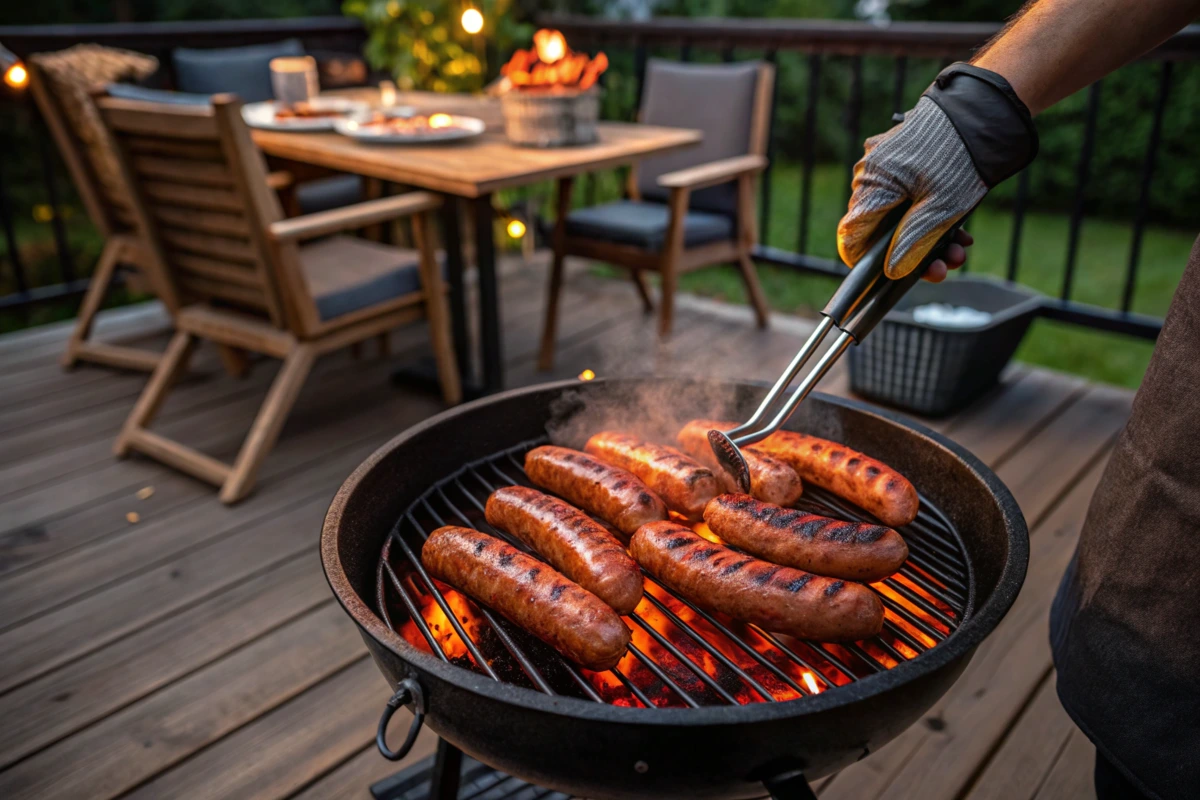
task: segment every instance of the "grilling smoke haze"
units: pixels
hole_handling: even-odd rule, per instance
[[[725,310],[683,295],[679,299],[680,313],[675,334],[669,340],[660,340],[653,329],[657,321],[649,317],[645,328],[637,328],[624,342],[578,358],[578,369],[591,368],[599,378],[637,378],[620,384],[581,384],[580,390],[565,392],[552,408],[552,416],[545,428],[554,444],[581,449],[588,438],[599,431],[617,430],[665,444],[676,444],[676,434],[690,419],[703,418],[742,422],[751,415],[769,384],[778,378],[791,355],[774,347],[770,359],[760,356],[767,334],[754,328],[748,309]],[[794,338],[797,350],[814,327],[811,322],[777,319],[773,321],[775,335],[782,333]],[[706,317],[711,326],[713,316],[723,317],[719,323],[726,331],[699,344],[688,320],[691,315]],[[762,390],[744,394],[740,404],[734,382],[758,382],[764,384]],[[825,420],[825,435],[836,439],[837,431],[828,428],[830,420]],[[795,422],[800,423],[804,415],[802,403]],[[814,364],[828,343],[809,362]],[[788,426],[804,429],[802,424]]]
[[[552,416],[546,427],[552,442],[559,445],[581,449],[589,437],[598,432],[609,430],[630,433],[651,441],[675,445],[677,432],[690,420],[703,417],[735,420],[739,418],[736,396],[730,384],[682,381],[646,378],[627,382],[600,384],[579,390],[566,392],[551,407]]]

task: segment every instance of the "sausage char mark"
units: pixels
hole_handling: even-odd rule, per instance
[[[843,521],[762,502],[744,494],[719,495],[706,506],[704,517],[711,530],[724,541],[751,554],[779,564],[835,578],[867,582],[881,580],[899,570],[908,556],[907,544],[895,530],[877,524]]]

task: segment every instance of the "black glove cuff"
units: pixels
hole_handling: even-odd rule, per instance
[[[942,109],[961,137],[981,178],[990,189],[1018,172],[1032,161],[1038,153],[1039,140],[1030,112],[1006,80],[995,72],[964,63],[955,63],[943,70],[923,94]]]

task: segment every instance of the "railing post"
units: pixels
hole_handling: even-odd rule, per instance
[[[1069,299],[1077,256],[1080,232],[1084,211],[1087,184],[1090,176],[1090,164],[1094,148],[1102,81],[1096,81],[1089,90],[1083,142],[1077,167],[1076,190],[1070,221],[1066,267],[1060,297],[1064,301]]]
[[[1173,64],[1169,61],[1164,61],[1160,72],[1158,92],[1156,96],[1153,121],[1142,171],[1138,205],[1136,209],[1130,253],[1122,299],[1121,311],[1130,312],[1136,285],[1136,276],[1139,263],[1144,228],[1148,218],[1153,175],[1155,170],[1157,153],[1160,143],[1163,121],[1172,78]]]
[[[1024,218],[1028,196],[1033,164],[1027,166],[1019,173],[1016,194],[1013,209],[1013,223],[1007,274],[1008,281],[1016,281],[1019,262],[1019,252]]]
[[[13,270],[14,280],[18,295],[24,295],[28,290],[28,285],[24,265],[21,259],[13,225],[11,209],[3,180],[2,164],[0,167],[0,222],[3,226],[5,235],[8,258]]]
[[[765,243],[768,237],[770,214],[771,188],[771,178],[774,165],[775,148],[774,132],[779,86],[778,73],[772,83],[771,112],[768,120],[767,143],[767,149],[766,156],[768,160],[767,166],[762,175],[760,185],[760,202],[759,241]],[[765,56],[765,61],[773,66],[777,65],[777,50],[771,49]]]
[[[851,197],[854,166],[862,155],[862,146],[860,129],[863,80],[863,58],[860,54],[852,58],[852,76],[850,92],[845,111],[848,140],[846,159],[847,179],[845,197],[847,206]]]
[[[907,57],[902,55],[896,57],[894,61],[893,78],[893,91],[892,102],[893,114],[896,115],[906,112],[905,108],[904,95],[906,86],[907,68]]]
[[[818,52],[809,55],[808,73],[809,77],[807,89],[809,94],[807,101],[804,138],[803,142],[800,214],[797,252],[801,254],[807,253],[808,229],[811,207],[811,195],[816,143],[816,130],[819,98],[820,94],[821,56]]]

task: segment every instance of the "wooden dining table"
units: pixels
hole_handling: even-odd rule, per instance
[[[498,99],[406,91],[398,96],[396,105],[410,106],[419,113],[445,112],[479,117],[487,124],[484,133],[470,139],[433,144],[367,144],[330,132],[298,132],[255,129],[252,138],[265,154],[285,166],[289,163],[357,174],[395,184],[438,192],[444,196],[443,231],[455,347],[465,391],[479,396],[504,389],[502,337],[495,260],[493,192],[634,163],[644,158],[695,145],[701,141],[700,131],[620,122],[599,122],[597,142],[588,145],[554,148],[531,148],[510,144],[504,134]],[[469,203],[473,211],[476,265],[478,271],[480,376],[472,375],[464,283],[460,225],[462,203]],[[378,105],[377,90],[359,89],[337,93]]]

